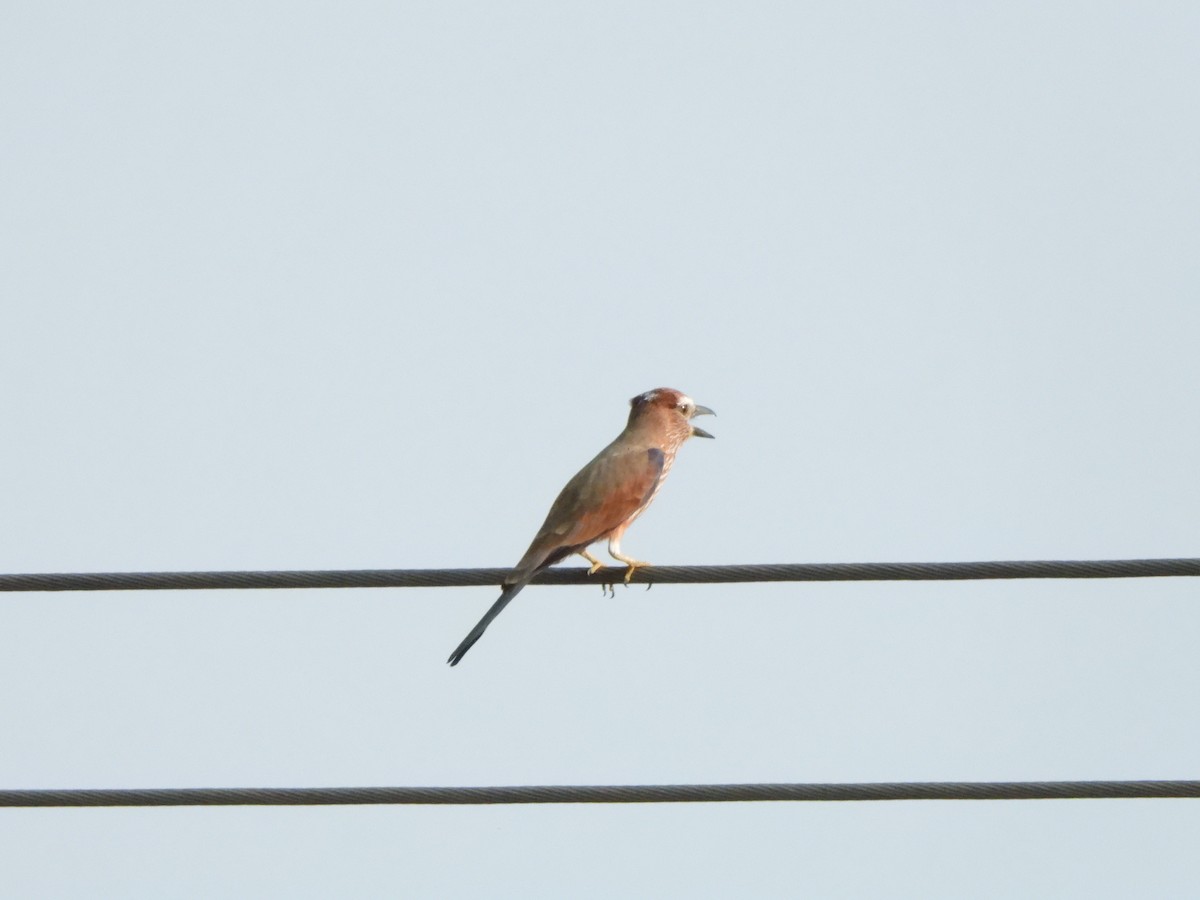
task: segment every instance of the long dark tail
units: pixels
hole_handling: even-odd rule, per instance
[[[448,658],[449,665],[455,667],[468,651],[479,639],[490,624],[508,604],[524,587],[528,582],[528,578],[510,586],[505,586],[500,596],[471,631],[463,640]]]

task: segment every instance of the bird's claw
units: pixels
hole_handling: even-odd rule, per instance
[[[589,577],[605,566],[602,561],[584,549],[578,553],[587,560],[590,565],[588,572]]]
[[[638,561],[630,561],[624,577],[625,584],[629,584],[637,568],[638,569],[650,565],[649,563]]]

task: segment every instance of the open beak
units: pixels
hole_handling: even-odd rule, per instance
[[[693,418],[702,415],[717,415],[714,411],[706,406],[696,405],[693,414]],[[693,424],[692,427],[692,433],[694,436],[713,439],[713,435]]]

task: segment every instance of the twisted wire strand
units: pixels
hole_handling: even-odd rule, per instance
[[[137,789],[63,790],[0,790],[0,807],[269,806],[406,804],[443,805],[605,803],[656,803],[794,801],[997,800],[1177,798],[1200,798],[1200,780],[1147,781],[959,782],[664,785],[447,787],[247,788]]]
[[[688,566],[647,566],[634,571],[631,584],[685,584],[755,582],[923,581],[1021,579],[1141,578],[1200,575],[1200,558],[1169,558],[1163,559],[885,563],[771,564]],[[0,592],[144,590],[282,589],[321,588],[497,586],[511,571],[505,568],[467,568],[463,569],[406,569],[93,573],[40,574],[0,574]],[[586,568],[550,569],[534,578],[532,584],[549,585],[601,584],[624,580],[624,567],[614,565],[589,576]]]

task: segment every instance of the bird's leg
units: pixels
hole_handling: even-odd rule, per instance
[[[579,555],[585,558],[591,565],[588,572],[589,576],[595,574],[599,569],[603,568],[603,562],[594,556],[585,548],[585,549],[578,551]]]
[[[577,552],[592,564],[587,572],[589,576],[593,575],[599,570],[604,568],[604,564],[594,556],[585,548]],[[606,595],[613,590],[611,583],[601,583],[602,593]]]
[[[628,567],[623,581],[628,584],[637,568],[650,565],[648,562],[636,560],[621,553],[619,543],[619,536],[615,535],[608,541],[608,552],[614,558],[625,563]]]

